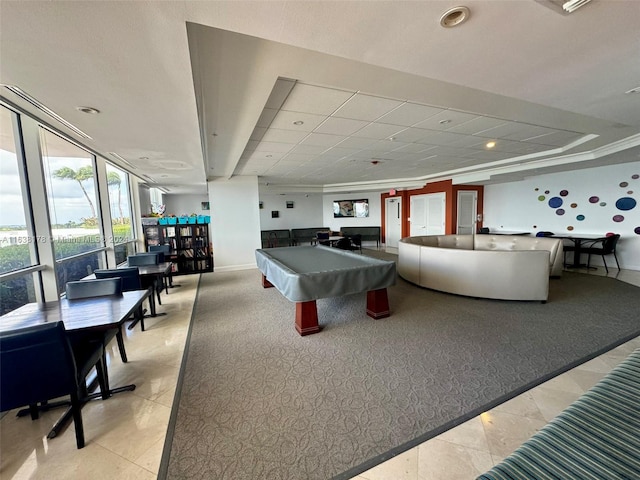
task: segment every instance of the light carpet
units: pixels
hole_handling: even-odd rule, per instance
[[[392,317],[375,321],[365,315],[365,294],[317,300],[321,333],[300,338],[294,327],[295,306],[274,289],[262,289],[258,270],[202,274],[160,470],[159,479],[348,479],[544,381],[639,335],[639,288],[611,279],[568,272],[551,282],[549,303],[499,301],[469,298],[419,288],[401,279],[388,291]]]

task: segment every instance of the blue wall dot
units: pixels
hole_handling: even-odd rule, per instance
[[[552,197],[549,201],[548,203],[551,208],[557,208],[563,205],[563,200],[559,197]]]

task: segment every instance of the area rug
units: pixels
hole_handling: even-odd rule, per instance
[[[392,316],[375,321],[365,315],[365,294],[317,301],[321,332],[301,338],[293,327],[295,306],[274,289],[262,289],[258,270],[202,274],[159,475],[159,479],[348,479],[640,334],[639,307],[640,289],[613,279],[568,272],[560,279],[551,279],[549,303],[485,300],[452,295],[419,288],[401,279],[388,290]]]

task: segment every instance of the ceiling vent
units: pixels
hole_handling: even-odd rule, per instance
[[[567,15],[576,11],[576,10],[590,2],[592,0],[535,0],[536,2],[541,4],[563,15]]]

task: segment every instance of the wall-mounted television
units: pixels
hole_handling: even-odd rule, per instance
[[[369,217],[369,206],[368,199],[357,199],[355,200],[337,200],[333,201],[333,206],[334,218],[355,217]]]

